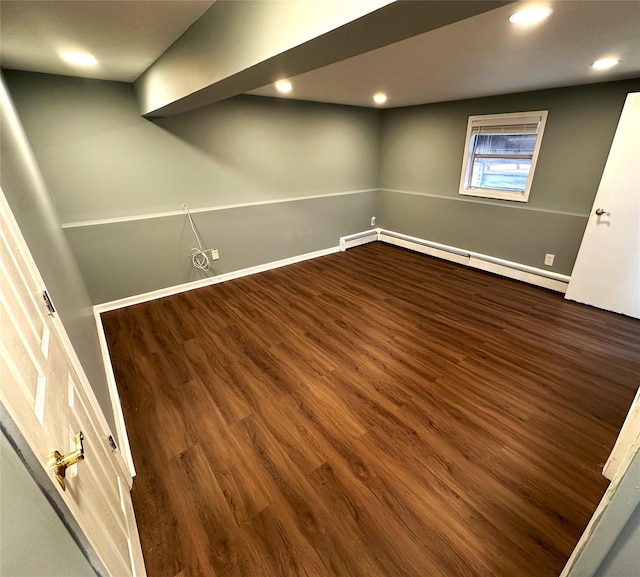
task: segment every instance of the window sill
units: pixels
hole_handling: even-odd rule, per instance
[[[519,202],[528,202],[528,191],[522,193],[490,189],[461,189],[458,194],[463,195],[491,199],[512,201]]]

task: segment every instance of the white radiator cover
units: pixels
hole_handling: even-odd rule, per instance
[[[383,242],[474,268],[503,276],[559,292],[565,294],[570,277],[519,263],[439,243],[380,228],[347,236],[340,239],[340,250],[346,250],[370,242],[379,241]]]

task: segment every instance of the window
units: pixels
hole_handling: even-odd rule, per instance
[[[520,113],[473,116],[469,117],[459,194],[465,195],[527,202],[547,116],[547,111]]]

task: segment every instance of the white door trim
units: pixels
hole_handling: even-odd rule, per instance
[[[603,474],[607,479],[612,480],[617,476],[619,471],[623,464],[627,453],[634,447],[640,445],[640,388],[639,388],[632,403],[621,429],[613,449],[603,469]]]
[[[118,391],[114,372],[109,352],[105,333],[100,314],[94,306],[94,314],[101,352],[110,396],[120,450],[129,474],[131,478],[135,477],[136,473],[132,455],[131,448],[124,418],[120,397]]]
[[[639,442],[637,438],[624,458],[613,479],[573,551],[562,572],[559,577],[577,577],[594,575],[609,551],[612,549],[620,533],[620,529],[624,527],[633,512],[640,503],[640,493],[637,489],[637,483],[639,463],[635,458],[640,448]],[[614,502],[616,494],[620,491],[622,497]]]

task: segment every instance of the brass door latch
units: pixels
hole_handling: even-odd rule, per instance
[[[56,479],[61,486],[62,490],[66,490],[65,478],[67,468],[83,460],[84,460],[83,433],[81,432],[75,435],[75,450],[66,455],[63,455],[56,450],[51,453],[49,461],[50,465],[54,472]]]

